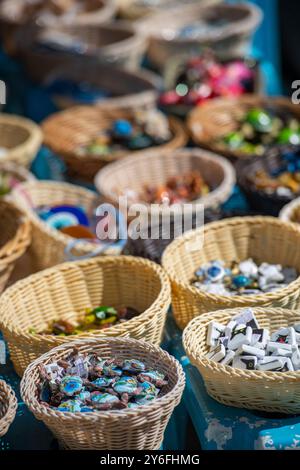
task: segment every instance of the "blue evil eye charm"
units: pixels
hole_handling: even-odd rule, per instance
[[[92,384],[98,387],[109,387],[112,383],[114,379],[112,378],[104,377],[100,377],[98,378],[92,382]]]
[[[138,385],[137,380],[133,377],[128,377],[126,376],[121,378],[116,382],[114,383],[113,387],[114,391],[120,394],[126,393],[131,394],[135,393],[137,391]]]
[[[159,392],[159,389],[156,388],[155,385],[149,382],[141,382],[143,383],[139,383],[139,387],[143,390],[138,395],[139,397],[148,395],[157,396]]]
[[[80,412],[81,410],[81,406],[79,401],[75,400],[68,400],[64,402],[63,402],[58,406],[57,410],[58,410],[62,412]]]
[[[239,289],[240,288],[246,287],[250,283],[250,279],[246,276],[242,275],[237,275],[233,277],[232,281],[234,286]]]
[[[128,137],[132,135],[133,129],[131,123],[128,121],[127,120],[119,119],[120,120],[116,120],[113,124],[113,133],[121,137]]]
[[[83,209],[79,207],[65,205],[63,206],[56,206],[51,208],[47,211],[43,210],[42,211],[38,211],[38,215],[52,228],[59,230],[66,227],[74,226],[78,225],[89,226],[89,221]]]
[[[129,372],[135,373],[139,373],[145,370],[145,364],[140,361],[136,360],[124,360],[123,366],[123,370]]]
[[[224,277],[225,273],[225,271],[222,267],[217,264],[213,264],[207,269],[206,274],[209,279],[210,280],[214,282],[220,280]]]
[[[73,396],[77,394],[81,391],[83,387],[83,383],[81,378],[78,376],[72,376],[66,375],[62,380],[60,384],[60,391],[66,395],[69,396]]]
[[[98,404],[113,404],[119,402],[119,398],[114,395],[107,393],[100,393],[96,392],[91,394],[91,401]]]

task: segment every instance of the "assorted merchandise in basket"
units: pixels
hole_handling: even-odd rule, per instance
[[[17,425],[18,393],[30,412],[49,429],[62,449],[127,450],[161,450],[167,426],[177,405],[190,397],[184,381],[187,361],[198,369],[209,396],[227,406],[291,415],[299,414],[300,348],[300,182],[300,110],[285,97],[264,96],[260,62],[247,54],[252,37],[262,20],[262,10],[247,1],[234,4],[211,0],[181,2],[130,0],[85,2],[86,8],[78,0],[17,3],[3,0],[0,5],[1,41],[6,54],[21,65],[27,79],[46,94],[52,110],[39,125],[29,118],[4,112],[0,113],[0,295],[0,344],[7,346],[18,389],[16,394],[0,370],[0,439]],[[167,352],[167,321],[172,317],[186,355],[177,359]],[[59,178],[41,178],[37,162],[47,165],[47,158],[60,166]],[[238,191],[244,207],[230,207]]]

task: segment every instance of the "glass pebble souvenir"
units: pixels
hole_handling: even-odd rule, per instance
[[[83,386],[83,382],[81,378],[77,376],[69,376],[67,375],[61,380],[60,385],[60,391],[68,396],[73,396],[80,392],[82,390]]]

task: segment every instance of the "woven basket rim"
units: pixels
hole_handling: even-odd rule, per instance
[[[0,380],[0,387],[5,393],[6,391],[6,397],[7,403],[8,405],[7,410],[4,416],[0,417],[0,437],[4,435],[13,421],[15,417],[18,405],[17,399],[15,394],[11,386],[5,381],[1,379]]]
[[[178,395],[183,391],[185,384],[185,376],[181,365],[178,360],[159,347],[147,342],[130,338],[111,338],[95,336],[93,339],[85,339],[73,341],[57,347],[44,354],[30,364],[25,371],[20,385],[21,395],[24,401],[30,409],[36,408],[40,416],[46,414],[53,419],[77,420],[81,422],[97,421],[97,419],[104,419],[111,420],[141,416],[145,413],[152,412],[175,400]],[[134,409],[127,408],[122,410],[102,411],[98,411],[83,413],[75,413],[55,411],[39,403],[36,397],[28,396],[26,390],[26,385],[31,380],[30,376],[32,371],[40,364],[51,358],[63,351],[72,347],[79,347],[87,344],[91,343],[91,351],[93,344],[124,344],[128,346],[128,350],[130,350],[130,345],[138,345],[143,346],[156,353],[170,364],[176,368],[177,376],[177,382],[170,391],[148,404],[140,406]]]
[[[37,179],[34,174],[30,172],[27,168],[24,167],[19,165],[12,161],[2,161],[4,162],[0,162],[0,172],[11,173],[16,174],[20,179],[20,181],[23,180],[22,182],[32,181],[36,181]]]
[[[223,365],[206,358],[206,354],[199,351],[198,348],[191,348],[188,346],[189,338],[197,338],[197,335],[202,328],[200,324],[208,319],[212,321],[217,318],[220,323],[222,322],[218,315],[224,314],[228,314],[232,317],[242,311],[243,307],[238,307],[231,309],[225,309],[209,312],[196,317],[190,321],[183,331],[183,343],[185,351],[187,355],[193,364],[200,363],[203,367],[208,368],[217,373],[226,375],[227,378],[233,375],[242,379],[251,379],[257,381],[262,381],[268,378],[271,380],[278,382],[291,382],[300,381],[300,371],[284,372],[260,371],[259,370],[253,371],[238,369],[228,365]],[[276,312],[290,316],[297,314],[300,321],[300,312],[277,307],[253,307],[252,309],[254,313],[263,313],[276,316]]]
[[[197,299],[207,299],[209,302],[226,304],[231,303],[233,299],[236,304],[246,305],[245,296],[228,296],[216,295],[201,291],[187,282],[182,281],[173,271],[173,269],[170,265],[169,259],[175,247],[183,244],[196,238],[198,234],[209,231],[215,231],[224,227],[229,224],[236,225],[254,224],[261,222],[268,224],[273,224],[277,226],[284,226],[286,230],[292,232],[300,238],[300,232],[295,224],[284,222],[275,217],[267,216],[248,216],[244,217],[235,217],[209,223],[203,227],[193,230],[187,232],[173,241],[165,250],[162,257],[162,265],[168,274],[172,284],[183,289]],[[300,272],[298,278],[285,287],[272,292],[248,296],[247,299],[249,306],[259,302],[261,303],[274,302],[288,294],[300,289]]]
[[[160,288],[159,293],[154,301],[147,309],[135,317],[129,320],[124,325],[123,323],[110,327],[110,334],[120,334],[127,327],[133,327],[135,323],[139,323],[152,317],[154,311],[159,310],[161,306],[171,302],[171,289],[167,274],[159,265],[149,260],[143,258],[123,255],[117,256],[101,256],[90,259],[80,261],[68,262],[52,267],[31,275],[17,282],[5,291],[0,300],[0,309],[5,310],[5,305],[10,302],[11,296],[20,289],[33,284],[41,278],[48,278],[58,272],[66,271],[73,268],[74,266],[83,267],[91,265],[121,264],[138,265],[146,267],[152,271],[160,281]],[[4,315],[0,320],[0,326],[4,329],[10,332],[10,336],[21,337],[30,342],[38,340],[43,340],[49,344],[58,343],[65,344],[79,337],[87,340],[99,336],[103,337],[103,334],[94,331],[83,333],[79,335],[71,335],[67,337],[61,337],[49,335],[39,335],[28,332],[11,322],[11,318]]]
[[[300,196],[287,203],[284,207],[283,207],[279,213],[279,219],[283,220],[285,222],[289,222],[294,224],[298,227],[298,223],[291,220],[291,216],[293,215],[294,210],[300,206]]]
[[[99,193],[101,193],[107,198],[115,203],[118,201],[119,195],[112,189],[107,191],[103,190],[103,186],[102,182],[106,180],[112,172],[124,169],[124,174],[126,171],[126,167],[130,166],[132,167],[143,159],[146,167],[155,159],[164,159],[168,158],[180,161],[183,157],[195,157],[203,160],[208,163],[217,163],[224,173],[224,178],[220,185],[213,190],[208,194],[189,203],[194,209],[199,204],[206,206],[213,205],[221,200],[223,203],[230,194],[236,181],[235,171],[230,162],[223,157],[203,149],[191,148],[180,148],[182,149],[170,150],[162,153],[158,150],[149,151],[145,153],[139,151],[139,155],[129,155],[120,161],[112,163],[99,171],[95,176],[94,183]],[[150,209],[151,205],[143,201],[137,201],[143,204]]]

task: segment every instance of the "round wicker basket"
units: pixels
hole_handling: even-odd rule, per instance
[[[236,56],[244,56],[249,47],[252,36],[262,20],[262,12],[257,6],[247,2],[231,4],[221,3],[218,1],[210,1],[209,4],[205,2],[168,9],[164,12],[161,12],[136,22],[137,30],[149,38],[148,55],[152,64],[159,69],[163,69],[168,60],[173,56],[180,54],[189,54],[199,53],[205,47],[209,47],[213,49],[219,57],[224,59]],[[191,24],[195,24],[199,19],[214,20],[220,21],[220,19],[228,20],[228,24],[215,27],[208,38],[208,35],[196,37],[176,37],[177,31]]]
[[[42,133],[38,125],[29,120],[22,117],[1,113],[0,116],[0,146],[6,150],[6,154],[1,156],[1,162],[14,162],[25,167],[29,167],[36,155],[42,143]]]
[[[15,394],[10,386],[4,381],[0,379],[0,438],[4,436],[7,432],[9,428],[15,417],[18,404]]]
[[[300,302],[300,277],[286,287],[272,292],[257,295],[237,296],[229,296],[213,295],[202,291],[191,285],[190,282],[197,268],[203,264],[216,259],[220,259],[226,262],[239,261],[252,258],[257,262],[266,262],[293,267],[300,273],[300,257],[294,247],[300,243],[300,231],[292,224],[285,223],[275,218],[269,217],[258,216],[254,217],[238,217],[211,223],[202,228],[187,233],[170,244],[163,254],[162,263],[170,278],[172,287],[172,300],[173,314],[177,324],[182,329],[196,316],[219,309],[252,306],[275,306],[293,309],[299,308]]]
[[[118,198],[129,189],[135,191],[137,195],[142,193],[146,184],[156,187],[165,184],[167,179],[172,176],[176,176],[192,170],[198,170],[212,189],[210,193],[190,203],[189,208],[191,212],[203,211],[203,208],[217,207],[228,199],[233,189],[235,182],[235,172],[231,164],[223,158],[204,150],[196,149],[180,149],[161,153],[159,149],[144,153],[141,151],[139,156],[131,156],[113,164],[107,166],[99,172],[95,179],[95,184],[97,189],[107,200],[111,201],[114,205],[118,205]],[[155,208],[153,205],[145,204],[148,209],[154,212]],[[157,208],[158,211],[162,210]]]
[[[13,204],[1,198],[0,201],[0,221],[1,226],[0,235],[0,293],[3,291],[12,272],[18,259],[23,255],[30,244],[31,240],[31,227],[29,219]]]
[[[187,126],[193,140],[196,144],[204,147],[221,154],[230,158],[247,159],[252,158],[253,155],[246,154],[240,151],[229,150],[224,146],[215,140],[220,139],[227,134],[238,129],[240,121],[248,110],[254,107],[261,107],[270,106],[279,110],[287,111],[300,119],[300,110],[298,106],[291,103],[290,99],[283,97],[266,97],[255,95],[245,95],[238,98],[219,98],[208,102],[194,109],[188,117]]]
[[[98,198],[94,192],[81,187],[66,183],[50,181],[36,181],[21,184],[12,191],[11,196],[15,203],[25,211],[32,223],[32,243],[30,248],[33,264],[36,270],[44,269],[66,261],[66,251],[74,239],[49,226],[36,214],[35,209],[40,206],[58,205],[62,204],[78,205],[84,208],[88,214],[97,207]],[[74,247],[73,252],[74,256],[92,256],[97,253],[100,245],[83,240]],[[118,243],[107,247],[105,254],[119,254],[122,248]]]
[[[24,401],[37,418],[45,423],[59,440],[65,449],[131,450],[146,450],[159,449],[163,439],[164,431],[174,409],[180,402],[185,383],[185,377],[181,366],[177,360],[158,347],[145,342],[129,339],[96,337],[70,343],[54,349],[31,364],[26,371],[21,383],[21,393]],[[102,358],[118,357],[122,359],[133,357],[142,361],[149,367],[153,367],[168,376],[168,383],[163,395],[150,403],[134,409],[126,409],[119,411],[96,411],[92,413],[72,413],[58,412],[39,403],[37,398],[38,386],[40,382],[38,368],[39,364],[51,362],[65,357],[72,350],[75,345],[80,352],[91,351],[98,353]]]
[[[93,179],[97,172],[107,164],[120,159],[132,153],[139,156],[141,152],[134,152],[127,150],[116,151],[105,156],[81,155],[77,150],[82,146],[86,145],[98,135],[100,131],[111,128],[112,123],[117,119],[127,119],[132,120],[134,115],[132,111],[121,109],[101,109],[95,106],[79,106],[54,114],[45,120],[42,126],[45,137],[45,145],[49,147],[53,152],[63,158],[71,175],[76,176],[89,180]],[[174,118],[170,118],[169,121],[172,137],[170,141],[165,144],[156,147],[157,150],[162,151],[173,150],[185,145],[187,141],[187,137],[183,126],[180,121]],[[153,151],[153,147],[143,151],[143,154]]]
[[[47,328],[50,322],[60,319],[75,321],[82,316],[86,308],[93,308],[100,305],[110,305],[116,307],[131,307],[141,313],[132,319],[103,330],[87,332],[79,336],[85,338],[122,336],[145,340],[157,345],[161,342],[166,316],[170,303],[170,288],[168,279],[162,268],[152,262],[139,258],[127,256],[110,257],[106,256],[78,262],[67,263],[30,276],[7,289],[0,301],[0,326],[9,347],[12,361],[18,374],[21,376],[28,364],[52,348],[78,338],[78,336],[69,336],[65,337],[37,334]],[[32,328],[38,333],[31,333]]]
[[[206,359],[209,348],[206,344],[207,326],[213,320],[225,325],[236,315],[241,312],[240,308],[211,312],[193,319],[184,330],[183,337],[184,348],[192,364],[196,366],[203,377],[208,394],[216,400],[226,405],[242,408],[291,414],[300,414],[299,394],[300,372],[269,372],[241,370]],[[278,308],[260,308],[252,309],[261,327],[274,331],[282,327],[292,326],[300,321],[300,316],[299,312]]]

